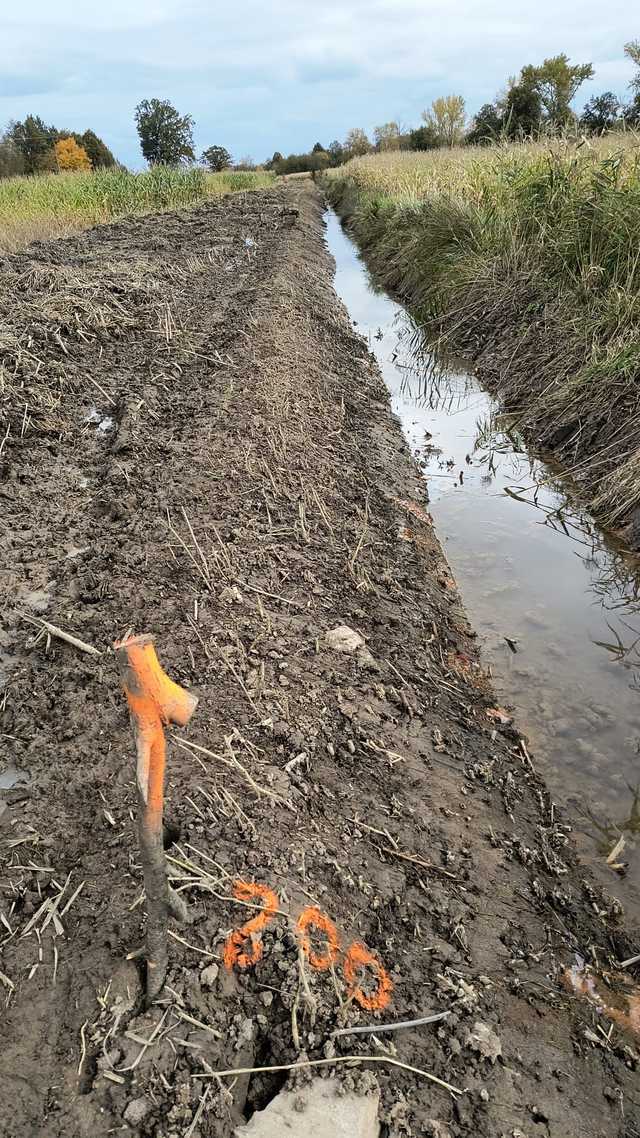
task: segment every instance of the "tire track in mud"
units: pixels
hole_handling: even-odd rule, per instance
[[[367,1037],[328,1042],[335,1027],[368,1022],[329,973],[309,977],[315,1008],[301,994],[294,921],[310,901],[330,914],[344,943],[362,939],[390,971],[395,997],[384,1018],[409,1019],[446,1007],[452,1014],[430,1031],[415,1029],[397,1036],[397,1056],[465,1090],[456,1100],[410,1073],[376,1065],[387,1133],[529,1134],[534,1126],[555,1138],[633,1134],[635,1042],[620,1033],[599,1047],[596,1014],[564,991],[560,975],[578,953],[603,968],[632,954],[635,944],[575,861],[569,837],[512,726],[496,727],[486,713],[494,705],[465,616],[422,502],[420,483],[375,364],[335,297],[322,231],[322,202],[311,184],[291,184],[186,212],[123,223],[7,259],[1,272],[41,281],[23,318],[37,326],[41,367],[31,384],[67,374],[54,432],[43,431],[40,412],[21,437],[17,425],[3,454],[3,651],[11,658],[1,731],[13,764],[32,773],[31,797],[7,809],[0,828],[0,904],[9,924],[0,967],[11,983],[1,1031],[5,1071],[0,1134],[90,1135],[126,1124],[145,1135],[182,1134],[194,1120],[206,1071],[296,1061],[299,1048],[311,1057],[368,1052]],[[143,1013],[134,952],[142,941],[141,873],[135,845],[133,755],[112,654],[89,660],[59,642],[29,646],[24,611],[42,614],[104,650],[129,627],[155,633],[162,666],[201,701],[184,739],[210,752],[170,745],[168,786],[171,874],[189,902],[192,920],[173,942],[166,1002]],[[276,891],[283,912],[263,934],[263,953],[254,969],[230,974],[221,967],[224,942],[246,917],[231,900],[234,879],[262,882]],[[203,1138],[224,1135],[277,1090],[279,1078],[245,1075],[228,1097],[216,1083],[198,1123]],[[132,313],[119,330],[77,326],[79,284],[96,289],[102,272],[106,299]],[[53,899],[70,874],[69,892],[85,883],[61,925],[22,935],[44,899]],[[365,644],[353,653],[333,649],[325,634],[341,624],[357,630]],[[476,1044],[495,1035],[502,1055],[492,1061]],[[351,1071],[346,1080],[365,1090],[373,1076]],[[10,320],[20,327],[20,298]]]

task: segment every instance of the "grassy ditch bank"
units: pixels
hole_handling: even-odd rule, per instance
[[[149,213],[192,205],[229,192],[262,188],[275,181],[270,173],[237,171],[209,174],[201,169],[184,170],[164,167],[156,167],[143,173],[131,173],[125,170],[116,170],[21,177],[0,180],[0,251],[16,251],[32,241],[66,235],[91,226],[131,214]]]
[[[327,198],[348,226],[380,283],[401,297],[444,349],[468,356],[508,410],[517,414],[522,432],[539,448],[553,452],[572,472],[588,505],[604,526],[625,530],[626,540],[640,547],[640,139],[619,137],[582,148],[558,144],[378,155],[355,160],[323,177]]]

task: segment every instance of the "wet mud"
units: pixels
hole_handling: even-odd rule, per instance
[[[637,952],[638,934],[578,861],[563,816],[555,807],[514,718],[501,714],[431,520],[421,481],[374,359],[334,293],[320,197],[311,183],[293,183],[259,194],[239,195],[189,211],[119,223],[5,259],[0,268],[0,312],[10,332],[2,343],[9,431],[2,453],[2,763],[28,773],[28,796],[8,803],[0,822],[1,1135],[64,1138],[126,1133],[166,1138],[223,1138],[275,1095],[289,1074],[252,1069],[309,1060],[363,1093],[379,1083],[382,1135],[630,1138],[639,1132],[638,1041],[618,1022],[600,1034],[601,1011],[564,981],[578,958],[610,977]],[[188,905],[188,922],[171,924],[169,978],[160,999],[145,1009],[143,995],[144,898],[136,835],[134,745],[111,645],[129,630],[153,633],[162,666],[200,701],[188,728],[170,731],[165,839],[171,883]],[[246,968],[226,949],[249,919],[245,890],[256,883],[274,892],[279,906],[245,943]],[[338,939],[330,967],[314,968],[332,949],[316,928],[307,957],[299,951],[298,922],[309,906],[330,918]],[[445,1010],[448,1018],[388,1035],[333,1035],[341,1028],[416,1018]],[[42,619],[100,651],[91,655],[45,630]]]

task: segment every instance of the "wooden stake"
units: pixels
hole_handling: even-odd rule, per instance
[[[163,727],[171,723],[184,726],[194,714],[198,699],[172,681],[163,670],[156,655],[152,635],[141,635],[128,638],[114,645],[119,671],[130,712],[137,752],[138,825],[147,905],[147,999],[150,1003],[159,993],[164,985],[168,964],[168,930],[169,894],[163,840],[163,808],[166,747]]]

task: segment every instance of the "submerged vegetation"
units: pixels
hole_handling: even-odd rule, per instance
[[[351,228],[376,276],[410,305],[428,332],[448,350],[469,353],[500,394],[505,408],[518,414],[518,426],[541,447],[554,450],[570,468],[602,523],[615,528],[633,522],[629,535],[636,546],[640,538],[640,417],[637,412],[640,354],[640,139],[631,134],[593,140],[589,144],[533,143],[410,154],[392,153],[358,158],[324,176],[328,198]]]
[[[143,173],[130,173],[123,168],[72,173],[0,179],[0,250],[15,250],[34,240],[59,236],[122,216],[184,207],[230,192],[264,187],[272,182],[274,176],[265,172],[240,172],[206,173],[203,169],[155,166]]]

